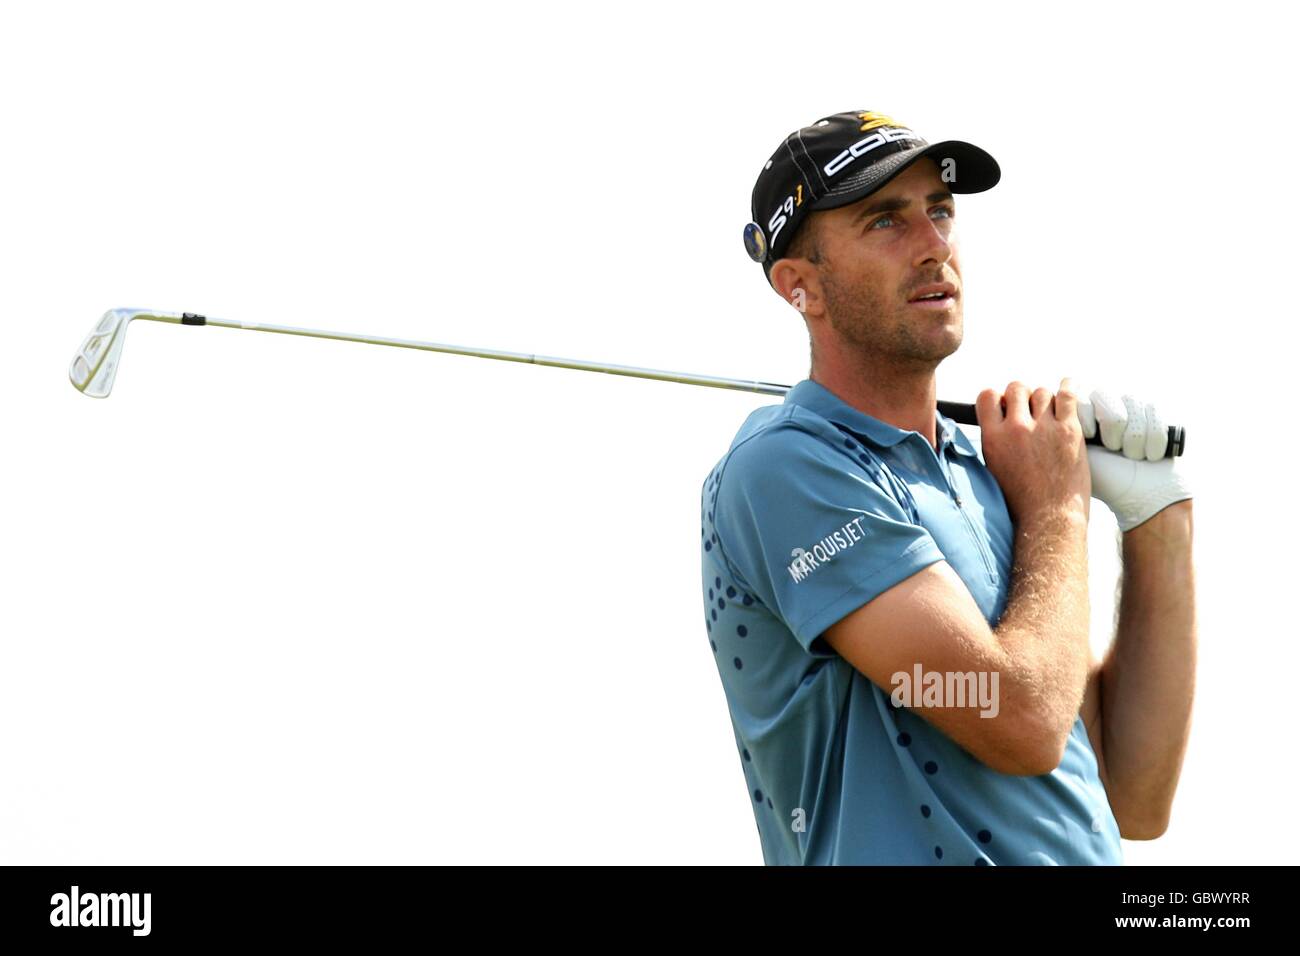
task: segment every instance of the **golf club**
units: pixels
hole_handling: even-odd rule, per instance
[[[791,386],[757,381],[675,372],[529,354],[373,336],[229,321],[191,313],[176,313],[123,308],[109,310],[87,337],[70,365],[69,376],[74,387],[90,397],[105,398],[111,392],[120,363],[128,324],[136,319],[186,325],[203,325],[374,344],[580,370],[781,396],[785,395]],[[941,413],[959,423],[978,427],[975,405],[940,400],[936,404]],[[1182,455],[1185,447],[1185,430],[1172,424],[1168,429],[1167,458]],[[1084,440],[1093,445],[1103,445],[1100,433]],[[1089,406],[1082,399],[1079,406]]]

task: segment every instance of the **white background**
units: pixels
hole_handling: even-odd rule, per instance
[[[68,360],[107,307],[137,306],[792,383],[808,375],[806,331],[741,248],[753,178],[785,133],[834,111],[874,108],[931,138],[969,138],[997,156],[1004,178],[995,191],[958,200],[966,299],[966,343],[939,370],[939,397],[965,401],[1013,379],[1054,387],[1062,376],[1139,394],[1189,430],[1186,470],[1195,487],[1201,653],[1193,736],[1168,834],[1124,847],[1128,863],[1293,863],[1300,843],[1290,821],[1296,657],[1292,575],[1296,302],[1292,35],[1268,3],[1072,6],[791,4],[592,6],[226,3],[7,4],[0,18],[4,463],[0,687],[0,862],[45,864],[445,862],[762,863],[755,825],[702,615],[697,522],[700,485],[762,396],[346,343],[136,322],[113,397],[91,401],[67,383]],[[1094,502],[1091,559],[1094,642],[1107,640],[1116,573],[1113,518]]]

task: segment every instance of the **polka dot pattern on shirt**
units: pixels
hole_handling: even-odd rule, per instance
[[[764,605],[755,595],[746,592],[733,583],[724,579],[723,574],[715,574],[710,582],[706,579],[705,585],[708,599],[706,622],[706,633],[712,634],[712,624],[716,622],[732,627],[732,621],[722,621],[721,615],[728,612],[728,601],[735,602],[739,607],[750,608]],[[755,803],[775,811],[775,805],[770,793],[766,793],[759,787],[752,787],[752,793]],[[711,530],[706,526],[702,526],[703,547],[706,554],[711,553],[713,544],[719,542],[716,530]],[[715,656],[719,655],[719,642],[723,643],[722,652],[730,651],[723,641],[727,632],[720,632],[717,638],[709,637],[710,647]],[[750,624],[736,622],[734,626],[735,639],[747,639],[750,635]],[[741,755],[747,774],[752,768],[752,756],[747,748],[741,747]],[[744,660],[739,656],[732,656],[732,674],[743,672]],[[712,523],[714,518],[713,511],[702,511],[702,517]],[[707,490],[716,488],[716,476],[712,476]],[[717,493],[714,489],[710,501],[716,501]],[[731,614],[737,613],[737,607],[732,607]]]
[[[772,515],[800,514],[798,495],[791,495],[791,501],[763,499],[761,474],[776,461],[776,450],[820,455],[818,462],[848,476],[844,489],[857,490],[850,484],[868,479],[891,500],[875,509],[893,516],[899,508],[912,524],[922,524],[916,501],[931,519],[939,506],[921,494],[930,490],[904,467],[924,455],[903,453],[925,451],[920,442],[904,442],[891,454],[836,421],[841,432],[805,427],[798,410],[787,405],[771,417],[796,428],[782,428],[780,436],[772,438],[772,454],[727,456],[706,478],[701,507],[702,602],[709,644],[727,691],[746,788],[759,823],[765,857],[784,862],[815,852],[809,837],[790,838],[790,821],[782,817],[797,805],[807,806],[808,793],[801,792],[800,765],[761,735],[773,704],[773,685],[789,698],[799,694],[833,716],[835,700],[819,700],[837,691],[841,683],[829,678],[843,661],[827,660],[806,661],[788,642],[788,620],[809,621],[818,593],[812,586],[824,581],[825,594],[834,596],[843,590],[830,570],[804,584],[804,592],[786,594],[790,584],[779,573],[787,551],[785,535],[754,542],[747,507],[757,501],[769,507],[753,514],[759,534],[784,528]],[[886,690],[863,713],[874,756],[891,755],[886,765],[898,779],[894,789],[901,791],[889,810],[895,817],[891,836],[883,836],[866,847],[854,846],[854,821],[828,823],[822,811],[820,826],[831,827],[836,850],[860,850],[864,854],[890,854],[894,862],[981,865],[1018,862],[1023,855],[1020,836],[1001,803],[981,806],[976,798],[954,809],[952,793],[966,800],[964,785],[975,775],[964,760],[954,760],[948,750],[936,747],[933,727],[893,700]],[[720,496],[720,472],[728,460],[738,489],[753,499],[737,498],[734,511]],[[1085,835],[1091,821],[1095,833],[1106,821],[1104,811],[1085,807],[1081,824]],[[821,476],[816,468],[808,468],[809,500],[820,501]],[[750,580],[777,597],[770,610],[754,593],[745,593]],[[729,537],[724,547],[716,522],[720,506],[728,509],[722,518]],[[956,456],[947,460],[940,449],[938,471],[961,462]],[[804,649],[814,657],[827,656],[824,643]],[[954,530],[941,525],[934,532],[942,548],[950,543],[940,535]],[[952,446],[952,432],[940,422],[942,443]],[[824,441],[814,452],[807,436],[812,432]],[[774,790],[782,790],[783,810],[776,812]],[[993,827],[998,827],[999,848],[992,848]],[[751,753],[746,746],[751,738],[759,749]],[[919,809],[923,820],[918,824],[912,815]],[[867,552],[861,550],[851,553],[855,560]],[[976,851],[974,858],[968,852],[973,841]],[[819,513],[810,504],[806,509],[812,515]],[[721,625],[713,636],[712,622]],[[750,610],[760,604],[762,614]],[[816,850],[823,856],[832,851]]]

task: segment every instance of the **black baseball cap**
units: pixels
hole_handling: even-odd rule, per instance
[[[930,156],[940,167],[941,174],[953,193],[978,193],[992,188],[1000,179],[1000,167],[989,153],[969,143],[952,140],[931,144],[904,125],[886,115],[871,111],[852,111],[827,116],[788,135],[761,170],[752,192],[751,221],[744,227],[745,248],[751,258],[762,264],[769,281],[772,265],[783,256],[796,232],[811,212],[849,205],[876,191],[922,156]]]

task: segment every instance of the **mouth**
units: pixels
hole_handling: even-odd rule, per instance
[[[943,310],[951,308],[955,305],[958,294],[955,286],[950,283],[940,283],[925,286],[917,290],[908,301],[909,305],[921,308]]]

